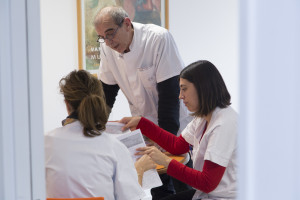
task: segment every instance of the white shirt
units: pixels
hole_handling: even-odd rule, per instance
[[[98,77],[105,83],[111,85],[118,84],[120,88],[126,97],[129,103],[132,116],[140,115],[158,124],[158,93],[156,88],[158,83],[178,75],[183,68],[184,64],[180,56],[174,40],[171,34],[165,28],[151,24],[142,24],[133,22],[134,32],[132,43],[129,48],[130,52],[123,54],[121,54],[113,50],[105,44],[101,44],[100,53],[101,60]],[[180,126],[185,127],[191,120],[186,108],[181,101],[180,108]]]
[[[83,129],[79,121],[76,121],[63,127],[58,128],[46,134],[45,139],[45,154],[46,176],[46,181],[47,197],[56,198],[102,197],[106,200],[135,200],[140,199],[144,196],[144,192],[138,183],[138,177],[128,149],[119,141],[115,138],[103,132],[102,135],[90,138],[83,135]]]
[[[206,122],[203,118],[195,117],[182,132],[182,135],[187,142],[193,146],[192,160],[193,160],[194,169],[202,171],[205,159],[227,168],[217,188],[208,194],[204,193],[197,189],[193,199],[215,199],[219,200],[228,199],[235,199],[237,190],[237,162],[236,158],[237,154],[237,114],[230,106],[223,109],[217,108],[213,111],[211,119],[203,137],[200,141]]]

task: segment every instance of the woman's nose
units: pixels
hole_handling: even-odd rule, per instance
[[[180,91],[179,98],[179,99],[183,99],[184,98],[181,92]]]

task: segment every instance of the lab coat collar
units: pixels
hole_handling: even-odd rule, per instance
[[[78,120],[78,113],[75,111],[73,112],[68,116],[67,117],[66,119],[62,120],[62,126],[64,126],[73,122],[77,120]]]
[[[129,47],[129,49],[130,51],[126,53],[119,53],[119,57],[122,58],[126,56],[126,57],[131,56],[135,56],[134,52],[135,52],[137,40],[138,35],[138,31],[136,29],[139,27],[136,27],[136,23],[132,22],[132,26],[134,31],[132,41]]]

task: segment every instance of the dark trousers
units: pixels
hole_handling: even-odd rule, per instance
[[[152,200],[159,200],[165,197],[169,196],[173,194],[177,194],[191,189],[192,188],[188,185],[166,174],[161,174],[160,177],[162,181],[163,185],[159,187],[151,189]],[[190,159],[188,163],[185,165],[192,168],[192,160]]]
[[[171,195],[170,195],[166,197],[161,199],[162,200],[192,200],[193,197],[196,191],[195,189],[190,189],[185,191],[184,191]]]
[[[153,188],[151,190],[152,200],[158,200],[173,194],[175,193],[173,183],[171,177],[166,174],[161,174],[160,177],[161,180],[163,185],[159,187]]]

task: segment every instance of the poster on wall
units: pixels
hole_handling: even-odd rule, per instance
[[[150,23],[154,24],[168,28],[168,20],[166,16],[168,15],[168,0],[77,0],[77,5],[78,37],[78,42],[79,68],[87,70],[93,74],[97,74],[100,62],[100,50],[99,52],[100,45],[97,41],[97,34],[95,30],[93,25],[93,21],[94,17],[98,11],[102,8],[106,6],[114,5],[121,6],[125,9],[129,16],[132,21],[146,24]]]

